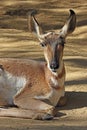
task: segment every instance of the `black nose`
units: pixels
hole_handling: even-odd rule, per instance
[[[58,69],[59,68],[59,64],[57,62],[53,61],[52,63],[51,61],[50,68],[53,69]]]

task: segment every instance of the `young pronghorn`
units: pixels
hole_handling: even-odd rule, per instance
[[[44,48],[44,54],[46,61],[46,63],[42,62],[39,62],[31,60],[8,59],[0,59],[0,107],[1,105],[0,112],[0,116],[8,116],[21,117],[28,118],[45,119],[49,119],[53,118],[56,113],[55,108],[57,105],[61,97],[63,97],[65,93],[64,83],[65,79],[65,70],[63,60],[62,58],[63,56],[64,45],[66,36],[74,31],[76,24],[76,16],[74,11],[70,9],[70,14],[69,18],[66,23],[63,27],[62,30],[58,33],[53,32],[49,32],[45,34],[42,33],[42,30],[37,21],[33,13],[31,13],[30,17],[31,29],[35,28],[37,36],[41,43],[41,44]],[[17,106],[17,108],[13,108],[5,109],[2,107],[11,106],[15,106],[13,105]]]

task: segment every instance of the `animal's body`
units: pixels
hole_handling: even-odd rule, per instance
[[[40,62],[31,60],[17,59],[0,59],[0,106],[12,106],[16,105],[17,106],[16,110],[10,109],[5,109],[1,108],[0,111],[0,115],[3,116],[10,116],[23,117],[30,118],[43,119],[47,119],[54,118],[52,117],[56,114],[55,112],[55,108],[57,105],[61,97],[63,97],[65,93],[65,89],[64,85],[65,79],[65,69],[62,57],[63,57],[63,51],[64,47],[65,39],[68,33],[70,33],[75,29],[76,17],[74,11],[71,10],[69,19],[65,25],[60,33],[58,34],[54,32],[50,32],[46,34],[41,34],[41,29],[35,18],[33,14],[32,13],[30,17],[30,21],[31,23],[32,21],[35,26],[36,32],[38,37],[41,42],[42,46],[44,46],[44,54],[46,61],[47,62]]]
[[[43,62],[39,62],[31,60],[9,59],[0,59],[0,64],[1,64],[4,66],[0,68],[0,97],[1,95],[0,101],[0,105],[14,105],[14,99],[19,97],[22,93],[23,96],[23,94],[27,95],[27,100],[31,99],[29,98],[37,99],[41,98],[42,100],[47,99],[49,99],[50,104],[51,104],[54,106],[56,106],[57,102],[60,98],[60,92],[62,92],[62,97],[63,95],[64,97],[64,84],[65,76],[64,65],[62,65],[62,67],[58,76],[57,76],[53,74],[48,69],[46,65],[47,64]],[[24,108],[28,109],[30,107],[33,109],[30,105],[27,104],[27,105],[23,105],[23,109]],[[25,100],[25,104],[26,104],[26,99],[22,99],[20,100]],[[16,106],[16,102],[15,100],[15,104]],[[38,85],[38,90],[37,88]],[[45,81],[46,79],[46,83]],[[61,90],[62,87],[62,91]],[[28,93],[26,94],[24,93]],[[58,97],[59,95],[59,99]],[[26,90],[28,91],[25,91]],[[57,90],[59,91],[56,91]],[[18,102],[18,99],[17,100]]]

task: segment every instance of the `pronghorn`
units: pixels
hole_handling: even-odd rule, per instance
[[[37,21],[33,12],[32,14],[31,12],[30,17],[31,29],[35,29],[37,36],[40,41],[42,46],[44,49],[44,54],[46,61],[47,62],[39,62],[31,60],[11,59],[0,59],[0,107],[1,105],[0,112],[0,116],[8,116],[19,117],[28,118],[43,119],[41,120],[47,119],[51,119],[55,116],[56,112],[56,110],[55,109],[61,97],[64,97],[65,91],[64,83],[65,81],[65,69],[63,61],[63,52],[64,48],[65,40],[68,34],[72,33],[74,31],[76,24],[76,16],[74,11],[70,9],[70,15],[67,21],[59,33],[53,32],[49,32],[45,34],[42,33],[42,30]],[[3,108],[7,106],[18,106],[14,108],[5,109]]]

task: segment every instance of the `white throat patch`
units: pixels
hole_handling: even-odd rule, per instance
[[[54,87],[58,86],[58,80],[53,77],[51,77],[51,81],[54,86]]]

